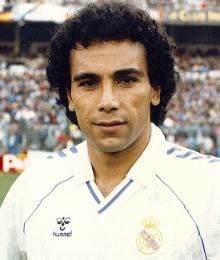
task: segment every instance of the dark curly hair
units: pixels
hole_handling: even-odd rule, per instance
[[[174,59],[173,57],[174,45],[160,25],[151,18],[148,13],[141,9],[130,4],[109,1],[104,3],[92,3],[88,4],[83,8],[78,11],[75,15],[68,19],[60,26],[51,40],[48,55],[47,75],[50,85],[50,89],[56,92],[58,104],[62,104],[66,109],[66,114],[72,123],[78,124],[75,112],[70,112],[68,106],[67,89],[71,89],[70,64],[70,53],[71,49],[76,49],[77,42],[86,48],[95,42],[116,41],[129,40],[140,43],[146,48],[146,60],[148,67],[148,73],[151,85],[161,87],[161,95],[160,104],[156,106],[151,106],[151,121],[158,125],[162,124],[165,118],[167,103],[173,95],[176,89],[177,75],[174,69]]]

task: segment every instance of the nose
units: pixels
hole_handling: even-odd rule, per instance
[[[101,96],[99,101],[98,106],[99,111],[104,111],[108,113],[112,111],[112,110],[116,110],[119,109],[120,105],[119,100],[116,93],[114,92],[116,92],[114,88],[113,84],[105,84],[102,88]]]

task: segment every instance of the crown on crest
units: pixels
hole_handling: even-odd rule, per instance
[[[143,221],[143,224],[145,228],[157,228],[158,224],[159,226],[159,221],[151,217],[148,218]]]

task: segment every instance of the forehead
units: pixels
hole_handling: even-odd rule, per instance
[[[132,67],[138,69],[146,70],[146,54],[144,46],[141,44],[136,42],[132,42],[128,40],[123,41],[113,41],[93,43],[93,44],[86,48],[79,44],[78,44],[74,50],[71,50],[70,56],[71,72],[76,73],[84,71],[90,71],[97,72],[119,70],[123,68]]]

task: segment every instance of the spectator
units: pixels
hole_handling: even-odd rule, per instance
[[[57,106],[55,98],[49,94],[48,87],[44,72],[45,60],[43,55],[36,56],[32,55],[24,57],[19,62],[15,61],[13,63],[9,52],[7,55],[0,54],[0,113],[1,117],[0,130],[0,151],[3,152],[7,150],[6,137],[10,125],[14,120],[19,122],[19,130],[23,137],[23,146],[29,149],[50,151],[63,146],[65,143],[60,144],[60,137],[63,133],[67,134],[66,144],[72,142],[76,145],[84,139],[79,129],[66,120],[65,113],[62,109]],[[219,115],[220,107],[220,52],[217,50],[198,50],[180,49],[176,54],[176,60],[177,68],[181,75],[181,81],[177,92],[169,104],[167,117],[162,128],[170,140],[185,143],[187,147],[194,149],[200,152],[206,151],[206,152],[219,155],[216,149],[220,146],[220,127],[220,119]],[[210,149],[204,148],[200,133],[208,127]],[[179,135],[181,128],[185,129],[184,136]]]
[[[7,152],[10,154],[17,154],[21,153],[22,149],[22,137],[20,133],[19,132],[18,124],[16,122],[12,122],[9,128],[8,134],[7,137]]]

